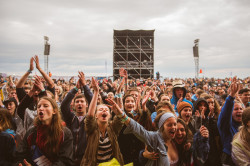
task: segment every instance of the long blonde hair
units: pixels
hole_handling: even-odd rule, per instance
[[[242,118],[243,127],[242,125],[239,129],[239,132],[234,136],[233,140],[238,138],[245,148],[249,150],[250,152],[250,141],[249,143],[250,137],[250,133],[247,128],[248,128],[247,124],[250,119],[250,107],[247,108],[243,111]]]
[[[50,102],[55,112],[56,113],[51,116],[53,116],[51,122],[52,123],[48,126],[47,135],[48,133],[47,138],[45,145],[46,148],[49,156],[51,156],[56,155],[59,151],[60,141],[63,131],[62,121],[58,106],[57,105],[56,101],[48,97],[42,97],[39,101],[39,103],[41,99],[46,100]],[[34,125],[37,127],[42,125],[42,123],[37,116],[34,121]]]

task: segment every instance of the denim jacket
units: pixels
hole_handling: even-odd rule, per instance
[[[162,135],[159,131],[155,132],[151,131],[148,131],[138,123],[132,119],[130,119],[130,122],[124,132],[124,134],[132,133],[140,140],[145,143],[148,147],[148,149],[152,149],[155,152],[159,154],[159,158],[156,160],[148,160],[148,163],[147,161],[146,166],[161,165],[167,166],[171,165],[169,163],[167,152],[167,150],[168,150],[163,139]]]

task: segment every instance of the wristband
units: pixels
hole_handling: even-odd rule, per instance
[[[41,92],[45,92],[45,89],[44,89],[42,90],[41,91]]]
[[[137,116],[137,112],[133,110],[131,112],[134,117]]]
[[[122,98],[122,93],[119,93],[114,96],[116,98]]]
[[[78,88],[76,87],[73,88],[77,91],[78,91]]]
[[[149,101],[152,99],[149,97],[148,100]]]
[[[121,118],[125,115],[125,112],[121,113],[123,114],[117,115],[120,119]]]
[[[31,71],[30,69],[26,72],[31,73],[32,73],[32,69]]]
[[[128,120],[128,116],[126,114],[126,117],[122,119],[122,122],[124,122]]]

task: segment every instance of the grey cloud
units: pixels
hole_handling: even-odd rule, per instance
[[[198,2],[181,0],[177,1],[164,0],[156,1],[139,0],[135,1],[98,0],[78,1],[59,0],[46,1],[15,1],[2,1],[0,4],[0,21],[2,26],[0,28],[0,55],[1,59],[0,64],[0,71],[12,73],[27,70],[29,59],[33,55],[38,54],[43,64],[43,36],[46,35],[50,37],[51,48],[50,69],[54,74],[72,74],[76,73],[78,69],[84,68],[85,71],[91,73],[101,73],[105,72],[104,62],[108,61],[108,71],[111,76],[112,70],[113,29],[155,29],[155,71],[159,71],[166,76],[175,76],[177,77],[194,76],[194,66],[192,48],[194,39],[200,38],[200,66],[206,71],[205,76],[213,77],[211,76],[223,77],[227,76],[229,70],[242,77],[249,76],[249,67],[248,63],[250,59],[248,51],[250,40],[249,6],[250,2],[246,0],[241,1],[227,0],[216,0],[208,1],[202,0]]]

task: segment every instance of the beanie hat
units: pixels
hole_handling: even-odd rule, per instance
[[[179,114],[180,114],[182,110],[186,107],[190,107],[192,109],[191,103],[190,105],[188,102],[183,101],[179,103],[177,109]]]
[[[177,117],[173,116],[175,115],[169,112],[168,112],[166,113],[165,113],[161,116],[158,124],[158,128],[160,129],[167,119],[172,117],[175,118]]]

